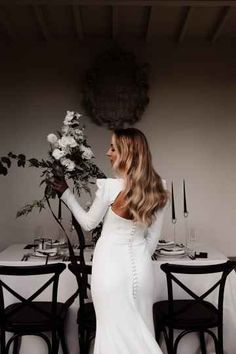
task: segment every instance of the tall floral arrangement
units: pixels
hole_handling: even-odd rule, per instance
[[[0,174],[7,175],[8,171],[12,164],[13,160],[17,161],[18,167],[33,167],[41,170],[41,181],[40,186],[45,185],[44,194],[40,200],[36,200],[29,204],[26,204],[22,209],[17,212],[17,217],[28,214],[35,208],[39,208],[40,211],[45,208],[46,200],[51,198],[55,198],[56,194],[48,182],[50,181],[52,177],[65,178],[72,181],[75,189],[80,196],[81,190],[83,190],[91,195],[90,185],[95,183],[95,178],[104,178],[105,176],[101,170],[96,165],[93,161],[94,155],[89,144],[88,143],[85,134],[85,127],[81,125],[80,119],[81,114],[71,111],[67,111],[61,130],[57,134],[51,133],[46,137],[49,144],[48,159],[29,158],[28,160],[24,154],[15,154],[11,152],[0,158]]]

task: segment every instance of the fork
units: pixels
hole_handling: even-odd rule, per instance
[[[27,261],[30,256],[30,254],[24,254],[21,260],[22,261]]]
[[[195,255],[191,254],[188,254],[188,256],[190,259],[195,260],[196,259]]]

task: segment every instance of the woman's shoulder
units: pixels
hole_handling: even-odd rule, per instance
[[[115,199],[116,197],[123,188],[124,183],[123,179],[119,178],[107,178],[103,179],[97,179],[96,183],[98,188],[96,195],[112,203]]]
[[[164,189],[167,189],[167,181],[166,180],[162,178],[161,181],[162,179],[162,184]]]
[[[100,178],[102,179],[97,179],[96,182],[97,186],[100,187],[115,187],[123,185],[124,182],[122,178]]]

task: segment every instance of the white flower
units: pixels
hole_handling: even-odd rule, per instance
[[[65,166],[68,171],[73,171],[75,167],[75,163],[71,160],[66,158],[62,158],[60,161],[63,166]]]
[[[65,156],[65,151],[62,151],[58,149],[54,149],[52,153],[52,156],[57,160],[58,160],[64,156]]]
[[[72,120],[73,120],[73,119],[75,115],[76,114],[72,111],[67,111],[67,113],[64,120],[64,125],[70,125]]]
[[[68,134],[68,133],[70,129],[68,125],[64,125],[61,130],[63,134]]]
[[[90,148],[85,146],[81,144],[80,147],[81,152],[82,150],[82,158],[88,160],[90,160],[94,155],[91,149]]]
[[[74,134],[73,134],[76,140],[76,141],[80,143],[84,141],[84,134],[82,130],[78,128],[77,127],[74,131]]]
[[[55,144],[56,143],[58,139],[56,135],[52,133],[47,136],[47,141],[51,144]]]
[[[77,128],[76,128],[74,132],[75,132],[75,134],[79,136],[83,136],[83,131],[81,129]]]
[[[81,117],[81,114],[77,113],[76,111],[74,114],[76,116],[77,120]]]
[[[62,138],[58,140],[58,146],[64,149],[65,148],[69,146],[70,147],[76,147],[78,145],[74,138],[71,136],[62,136]]]

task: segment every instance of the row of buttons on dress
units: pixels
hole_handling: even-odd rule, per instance
[[[136,298],[137,294],[138,282],[136,266],[134,252],[133,248],[133,244],[134,234],[136,229],[136,225],[135,222],[132,226],[131,232],[129,238],[129,244],[128,242],[130,257],[131,261],[132,273],[132,280],[133,282],[132,287],[133,293],[133,297]]]

